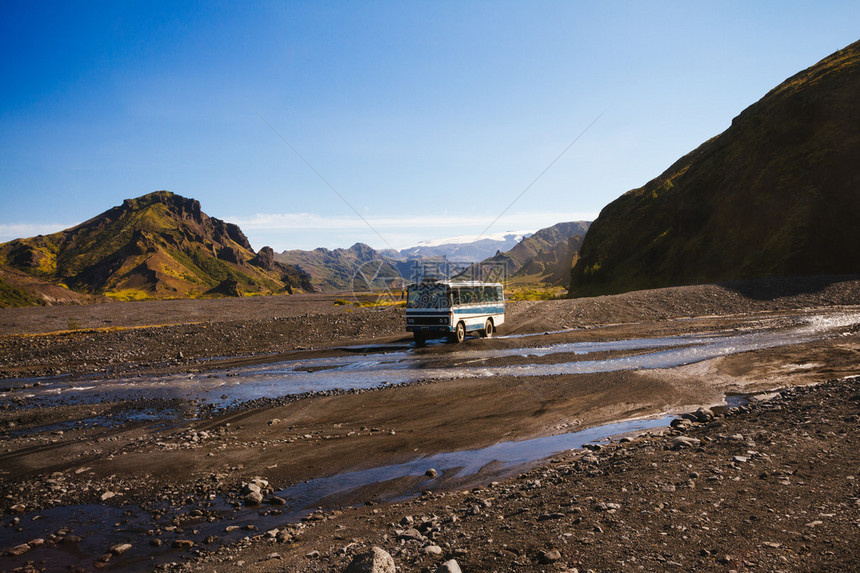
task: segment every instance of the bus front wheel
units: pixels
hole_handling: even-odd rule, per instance
[[[464,322],[459,322],[456,327],[454,332],[449,336],[449,341],[456,343],[461,343],[465,338],[466,331]]]
[[[426,339],[425,335],[417,332],[415,332],[414,337],[415,346],[420,347],[425,345]]]

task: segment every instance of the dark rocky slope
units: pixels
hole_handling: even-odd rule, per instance
[[[572,271],[571,296],[587,296],[650,288],[768,276],[846,274],[860,272],[860,235],[855,231],[860,202],[860,42],[856,42],[785,81],[733,120],[731,127],[676,162],[659,177],[627,193],[605,207],[585,237],[579,260]]]

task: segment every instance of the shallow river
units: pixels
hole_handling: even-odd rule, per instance
[[[370,351],[353,346],[352,351],[362,350],[361,354],[321,358],[310,358],[194,374],[136,377],[77,381],[41,379],[38,387],[4,392],[0,401],[24,397],[30,403],[84,403],[141,398],[183,399],[211,404],[219,408],[254,399],[337,389],[361,389],[426,380],[502,376],[519,377],[561,375],[643,369],[668,368],[741,352],[816,341],[840,334],[847,327],[860,323],[860,313],[830,312],[799,318],[794,325],[785,327],[763,327],[749,331],[598,342],[574,342],[527,348],[469,349],[467,343],[453,351],[428,355],[403,346],[379,347]],[[588,354],[613,353],[611,357],[589,360]],[[503,364],[516,356],[518,364]]]

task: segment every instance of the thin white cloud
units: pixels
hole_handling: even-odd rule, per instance
[[[45,235],[61,231],[69,228],[75,225],[70,224],[62,224],[58,223],[54,224],[18,223],[0,223],[0,242],[6,242],[20,238],[27,238],[39,235]]]
[[[479,226],[485,226],[492,222],[493,218],[489,216],[439,215],[429,215],[398,217],[367,216],[363,220],[357,217],[329,216],[306,213],[263,213],[248,217],[234,217],[226,219],[240,226],[243,230],[276,231],[317,230],[367,230],[369,225],[380,232],[386,229],[412,229],[416,228],[435,229],[443,228],[462,229],[469,229]],[[496,223],[494,229],[504,228],[512,225],[516,228],[546,227],[559,222],[579,220],[594,220],[596,213],[553,213],[528,213],[505,216]]]

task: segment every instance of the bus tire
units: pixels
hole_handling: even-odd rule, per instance
[[[421,347],[425,345],[426,341],[426,337],[422,334],[421,334],[417,332],[414,335],[414,342],[416,347]]]
[[[481,335],[488,338],[493,336],[494,330],[494,325],[492,319],[487,319],[485,323],[485,328],[481,331]]]
[[[454,332],[449,336],[449,341],[455,343],[460,343],[464,341],[466,332],[465,325],[463,322],[458,322]]]

